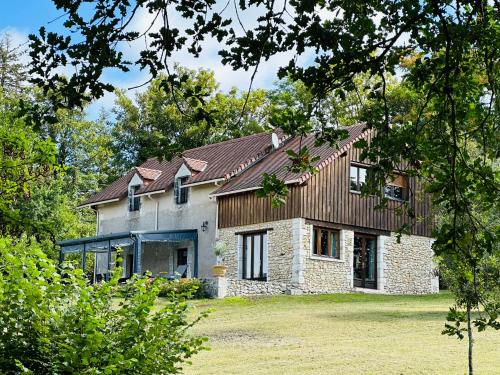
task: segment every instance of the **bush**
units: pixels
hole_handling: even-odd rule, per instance
[[[185,296],[188,298],[196,298],[194,299],[208,298],[209,296],[204,287],[203,283],[198,279],[193,278],[191,279],[184,279],[169,281],[163,281],[163,284],[160,285],[159,297],[168,297],[174,294],[180,294]]]
[[[156,309],[155,305],[162,281],[152,281],[145,277],[136,277],[128,285],[128,292],[126,298],[118,299],[118,281],[121,269],[114,270],[111,282],[91,285],[87,282],[81,270],[66,264],[61,273],[35,242],[30,244],[25,238],[15,243],[12,239],[0,238],[0,373],[71,374],[170,374],[179,373],[183,364],[192,356],[204,348],[206,339],[189,335],[188,331],[204,314],[188,321],[188,307],[185,296],[172,292],[168,301],[163,307]],[[186,294],[192,293],[187,289]]]

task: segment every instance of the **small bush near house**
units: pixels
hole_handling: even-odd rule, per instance
[[[209,296],[204,287],[203,283],[198,279],[193,278],[191,279],[184,279],[169,281],[164,281],[164,283],[160,285],[160,289],[159,296],[164,297],[168,297],[172,295],[180,294],[185,296],[189,298],[199,299],[204,298],[208,298]]]
[[[191,336],[187,331],[202,318],[203,314],[193,320],[188,319],[188,306],[183,295],[171,292],[167,301],[160,309],[154,308],[162,281],[151,281],[146,277],[137,277],[130,282],[126,298],[118,299],[118,281],[121,271],[117,269],[108,283],[89,285],[80,269],[67,265],[62,269],[63,277],[54,263],[48,258],[36,243],[24,239],[16,241],[0,237],[0,374],[26,373],[39,374],[172,374],[180,372],[183,364],[204,347],[205,338]]]

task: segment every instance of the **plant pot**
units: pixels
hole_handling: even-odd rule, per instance
[[[215,277],[224,277],[227,271],[227,266],[223,265],[214,265],[212,268],[214,278]]]

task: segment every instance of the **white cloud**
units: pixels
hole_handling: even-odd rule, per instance
[[[170,61],[172,66],[176,63],[191,69],[208,69],[213,70],[222,90],[227,91],[233,87],[243,90],[247,90],[249,86],[253,72],[252,68],[248,71],[241,70],[235,71],[230,66],[222,64],[221,59],[218,53],[223,47],[216,39],[210,37],[202,43],[203,51],[198,59],[194,57],[184,50],[175,52]],[[277,79],[278,68],[286,64],[295,54],[291,51],[277,56],[273,56],[269,61],[262,61],[256,74],[253,84],[253,88],[270,88]],[[155,16],[142,9],[137,14],[130,26],[130,30],[142,31],[147,29],[153,22]],[[239,14],[245,28],[250,28],[256,25],[258,17],[263,13],[253,7]],[[135,61],[140,53],[146,46],[145,39],[143,38],[130,44],[128,48],[122,50],[126,58]],[[188,25],[187,21],[172,11],[169,18],[170,27],[176,27],[183,31]],[[233,26],[238,32],[242,30],[237,20],[234,8],[231,1],[223,16],[233,19]],[[161,24],[158,18],[150,31],[154,32],[158,30]],[[221,10],[227,1],[219,1],[215,9]],[[303,62],[309,61],[311,54],[306,54],[299,59]],[[277,8],[282,5],[278,3]]]

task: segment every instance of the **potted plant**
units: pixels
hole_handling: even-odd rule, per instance
[[[217,263],[212,268],[214,277],[224,277],[226,273],[227,269],[227,266],[223,265],[223,259],[225,255],[227,252],[227,244],[221,241],[216,241],[216,243],[214,247],[214,253],[217,259]]]

